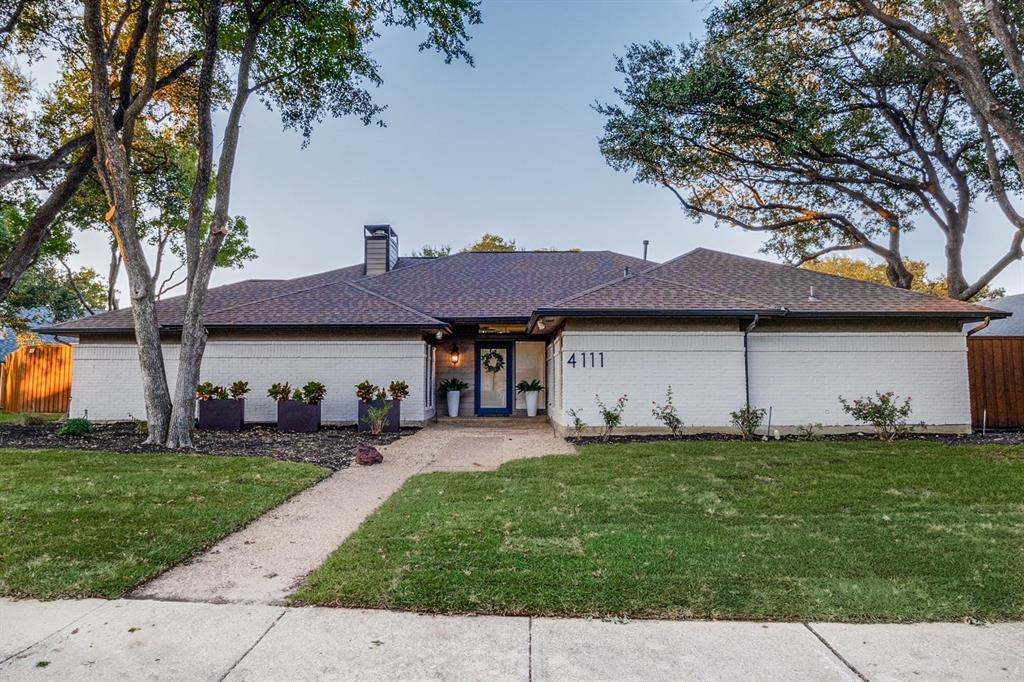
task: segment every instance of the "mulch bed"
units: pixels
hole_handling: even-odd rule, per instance
[[[204,431],[196,429],[194,437],[195,452],[223,456],[263,456],[285,461],[310,463],[336,471],[345,468],[351,463],[356,446],[360,443],[367,443],[377,447],[390,443],[417,430],[411,428],[375,437],[357,431],[355,426],[324,426],[317,433],[279,433],[274,425],[247,425],[241,432]],[[138,433],[135,423],[110,423],[106,424],[93,424],[90,434],[76,437],[62,437],[57,435],[58,424],[24,426],[0,425],[0,447],[33,449],[66,448],[134,453],[143,452],[164,452],[162,448],[140,444],[146,435]]]
[[[896,439],[908,441],[928,441],[952,445],[1017,445],[1024,444],[1024,431],[990,431],[984,434],[979,431],[971,434],[909,434]],[[740,436],[720,433],[706,433],[702,434],[688,434],[677,436],[667,435],[630,435],[612,436],[606,440],[599,436],[569,437],[565,439],[576,445],[607,443],[639,443],[669,441],[731,441],[740,440]],[[823,435],[819,440],[834,442],[870,440],[877,440],[875,435],[868,433],[850,433]],[[781,441],[805,441],[808,439],[793,435],[783,435]]]

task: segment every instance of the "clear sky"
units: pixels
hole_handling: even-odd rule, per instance
[[[246,216],[260,258],[242,270],[216,273],[215,284],[250,278],[287,278],[353,264],[362,259],[362,225],[388,222],[398,231],[402,255],[428,244],[462,247],[488,231],[515,239],[520,247],[607,249],[640,256],[643,238],[651,241],[650,258],[662,261],[698,246],[757,256],[760,236],[689,220],[667,190],[633,183],[631,177],[608,168],[597,147],[603,119],[590,108],[596,100],[609,101],[618,82],[613,60],[630,43],[657,39],[675,44],[701,35],[708,4],[689,0],[573,1],[486,0],[482,6],[484,24],[472,28],[471,50],[477,66],[446,65],[437,54],[417,52],[418,36],[405,29],[387,29],[373,48],[385,82],[374,94],[389,109],[383,114],[388,127],[364,127],[355,120],[326,120],[303,150],[298,134],[283,131],[278,117],[257,102],[250,103],[243,124],[231,211]],[[998,211],[985,207],[974,222],[967,259],[969,278],[986,268],[1008,244],[1009,230]],[[925,226],[907,238],[905,254],[941,266],[942,244],[934,227]],[[101,237],[87,237],[78,261],[104,271],[107,253]],[[1024,290],[1024,269],[1018,262],[996,282],[1013,294]]]

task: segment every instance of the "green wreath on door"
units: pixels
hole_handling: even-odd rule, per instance
[[[505,357],[499,350],[491,350],[481,355],[481,366],[486,372],[494,374],[503,370],[505,366]]]

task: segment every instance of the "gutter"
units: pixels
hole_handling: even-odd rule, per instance
[[[989,326],[991,322],[991,317],[985,317],[983,321],[977,326],[967,331],[966,336],[969,337],[983,330]]]
[[[750,324],[746,327],[743,333],[744,374],[745,396],[745,403],[748,410],[750,406],[749,362],[748,343],[748,336],[754,329],[758,323],[760,318],[758,314],[755,314],[753,319]]]

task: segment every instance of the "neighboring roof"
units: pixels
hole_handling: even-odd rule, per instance
[[[775,315],[790,317],[944,317],[980,319],[986,316],[1005,316],[1000,311],[941,297],[820,273],[807,269],[699,248],[663,264],[658,264],[580,295],[571,296],[537,310],[535,315],[559,316],[597,314],[664,314],[668,312],[693,315],[713,314],[717,312]]]
[[[798,317],[951,317],[966,320],[1006,316],[1001,311],[919,293],[824,274],[813,271],[705,249],[698,249],[660,265],[608,251],[574,252],[491,252],[461,253],[439,258],[401,258],[391,272],[367,277],[362,264],[289,280],[250,280],[210,289],[204,310],[205,322],[210,328],[309,327],[444,327],[452,323],[476,321],[524,321],[542,316],[601,315],[764,315]],[[131,310],[119,310],[45,328],[43,332],[76,333],[131,332]],[[167,330],[181,326],[184,302],[181,296],[157,303],[158,319]]]
[[[982,302],[986,306],[1010,313],[1012,317],[1001,319],[993,319],[987,327],[974,334],[978,336],[1024,336],[1024,294],[1019,294]],[[976,324],[965,325],[965,331],[978,326]]]

